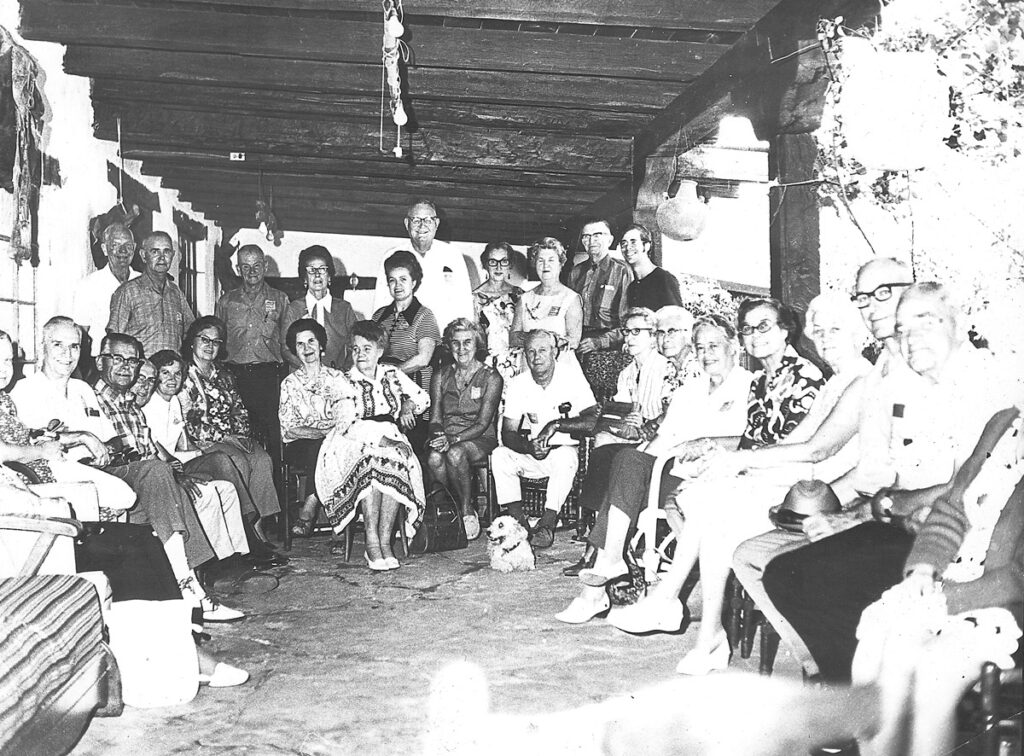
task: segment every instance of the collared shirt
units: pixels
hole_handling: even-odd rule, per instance
[[[388,337],[388,345],[384,355],[402,363],[418,353],[420,339],[431,338],[438,345],[442,339],[434,313],[418,301],[418,297],[414,296],[406,309],[400,312],[395,309],[394,302],[374,313],[372,319],[384,329]],[[412,376],[424,391],[429,391],[432,374],[432,367],[428,365]]]
[[[391,248],[384,253],[384,261],[395,251],[404,250],[411,251],[417,258],[423,270],[423,278],[415,297],[434,313],[439,329],[443,330],[450,321],[458,317],[475,318],[473,291],[474,286],[468,266],[476,267],[475,262],[447,243],[435,239],[430,249],[424,254],[417,253],[408,241]],[[379,310],[392,302],[382,261],[379,268],[374,295],[374,309]]]
[[[751,384],[747,413],[747,426],[740,441],[739,448],[750,449],[774,444],[786,438],[800,423],[808,413],[824,383],[824,378],[820,370],[812,363],[797,354],[791,346],[787,346],[778,368],[770,374],[764,369],[757,371]]]
[[[250,297],[243,285],[224,293],[219,299],[214,314],[226,323],[228,360],[233,363],[248,364],[283,361],[282,344],[284,337],[282,326],[285,311],[289,301],[286,294],[263,281]]]
[[[656,448],[661,451],[667,450],[683,442],[706,437],[729,437],[741,435],[746,427],[747,417],[747,402],[753,375],[745,369],[736,364],[718,387],[712,389],[709,377],[702,373],[690,379],[674,391],[664,419],[658,431]]]
[[[168,277],[161,292],[145,274],[122,284],[114,293],[110,303],[110,317],[106,327],[106,331],[123,333],[133,336],[142,342],[145,355],[149,356],[163,349],[180,350],[185,331],[196,318],[179,287]]]
[[[113,425],[116,435],[122,438],[124,445],[133,448],[145,458],[152,458],[156,456],[156,448],[152,443],[149,429],[142,411],[132,402],[128,393],[117,391],[100,377],[95,384],[96,395],[100,408]]]
[[[250,432],[249,416],[235,385],[234,376],[214,365],[210,376],[203,375],[195,365],[191,365],[179,396],[182,405],[188,437],[202,448],[218,442],[228,435],[249,436]]]
[[[53,419],[60,420],[68,431],[84,431],[92,433],[101,441],[107,441],[116,435],[114,426],[101,410],[94,389],[79,379],[69,379],[65,387],[62,382],[52,380],[40,372],[23,378],[15,385],[10,394],[18,410],[19,416],[26,425],[33,428],[44,428]],[[80,459],[90,454],[83,446],[76,446],[69,450],[69,458]]]
[[[87,327],[92,344],[92,353],[94,357],[99,354],[101,340],[105,334],[110,312],[110,304],[112,296],[121,283],[112,273],[109,264],[104,267],[86,276],[76,284],[72,307],[72,316],[77,324]],[[129,268],[128,280],[135,279],[141,274],[137,271]]]
[[[626,292],[627,287],[632,278],[632,274],[627,264],[607,253],[604,258],[595,265],[591,260],[584,261],[572,269],[568,285],[580,294],[583,302],[584,316],[584,335],[588,336],[587,330],[604,331],[619,329],[622,324],[628,307]],[[610,343],[603,346],[611,346],[621,341],[621,337],[613,337]]]
[[[545,388],[536,383],[529,369],[509,380],[507,386],[503,416],[517,428],[529,432],[531,436],[537,435],[547,423],[562,416],[558,408],[564,403],[570,403],[569,416],[574,416],[597,403],[590,386],[582,372],[575,363],[557,361],[551,382]],[[565,433],[557,432],[549,440],[550,445],[576,445],[577,441]]]
[[[202,454],[197,450],[184,450],[187,443],[183,414],[178,396],[172,396],[170,400],[164,399],[158,392],[154,392],[142,411],[153,440],[161,444],[165,450],[183,462],[190,460]]]

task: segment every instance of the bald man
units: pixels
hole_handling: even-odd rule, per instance
[[[76,285],[72,305],[72,315],[75,321],[91,339],[91,354],[93,358],[99,354],[99,349],[108,319],[112,295],[120,285],[139,276],[139,272],[130,267],[137,248],[133,234],[128,227],[120,223],[112,223],[103,230],[101,248],[107,262],[105,266],[86,276]]]

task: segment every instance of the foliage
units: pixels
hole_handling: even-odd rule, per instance
[[[704,277],[689,275],[676,275],[679,282],[683,306],[696,318],[706,317],[710,315],[716,315],[733,324],[736,319],[738,306],[732,295],[722,287],[717,281]]]

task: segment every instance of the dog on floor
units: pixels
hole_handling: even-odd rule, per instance
[[[491,568],[502,573],[535,570],[535,554],[529,542],[529,532],[514,518],[507,515],[496,517],[487,529],[488,551]]]

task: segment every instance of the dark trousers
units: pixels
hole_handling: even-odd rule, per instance
[[[618,451],[612,460],[608,477],[608,483],[601,507],[588,540],[595,547],[605,549],[606,545],[608,512],[612,507],[625,512],[630,517],[631,529],[636,527],[639,514],[647,505],[650,480],[654,467],[655,457],[630,447]],[[661,499],[663,503],[668,494],[676,488],[681,480],[663,471],[661,478]]]
[[[84,524],[84,534],[75,542],[75,556],[78,572],[100,571],[104,573],[110,582],[113,601],[140,600],[166,600],[181,599],[181,594],[162,545],[150,525],[88,522]]]
[[[596,512],[600,510],[609,486],[613,461],[617,453],[625,449],[632,448],[632,444],[612,443],[595,448],[591,451],[586,475],[581,488],[580,505],[589,510]]]
[[[259,433],[265,436],[276,474],[280,466],[280,427],[278,414],[280,397],[280,385],[285,373],[282,363],[271,362],[245,364],[227,363],[227,367],[235,378],[238,391],[243,403],[248,411],[254,432]]]
[[[827,682],[846,683],[850,681],[852,662],[857,643],[855,633],[862,612],[888,589],[902,581],[904,564],[913,543],[913,536],[896,526],[877,522],[868,522],[777,557],[764,570],[764,587],[775,606],[799,634],[818,665],[821,676]]]

